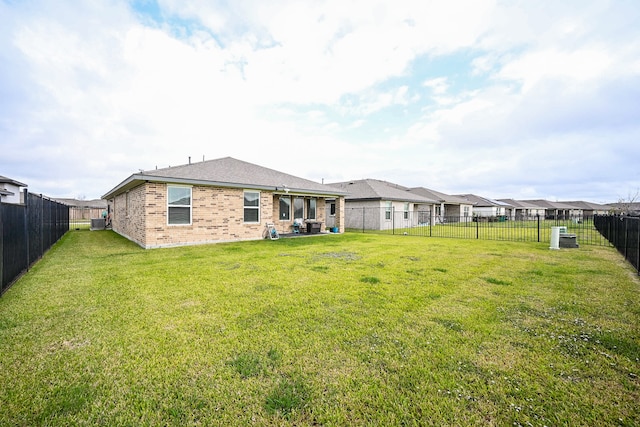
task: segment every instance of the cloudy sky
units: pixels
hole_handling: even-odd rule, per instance
[[[54,197],[97,198],[139,169],[152,169],[229,156],[321,182],[376,178],[408,186],[423,186],[450,194],[473,193],[496,198],[615,201],[636,192],[640,185],[640,9],[639,1],[560,1],[294,0],[129,0],[80,1],[52,0],[0,0],[0,174],[27,183],[30,191]]]

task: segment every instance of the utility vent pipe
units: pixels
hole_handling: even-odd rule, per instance
[[[555,250],[559,249],[560,232],[561,228],[562,227],[551,227],[551,234],[550,249]]]

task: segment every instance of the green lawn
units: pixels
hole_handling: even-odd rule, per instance
[[[0,425],[131,425],[458,425],[640,425],[640,280],[613,248],[596,246],[550,251],[547,244],[354,234],[151,250],[145,250],[109,231],[71,231],[35,267],[0,298]]]

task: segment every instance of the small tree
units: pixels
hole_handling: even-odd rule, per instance
[[[619,198],[617,203],[618,211],[619,213],[627,215],[635,213],[640,210],[640,202],[640,187],[634,191],[635,193],[630,190],[626,198],[624,197]]]

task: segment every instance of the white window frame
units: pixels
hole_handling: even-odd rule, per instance
[[[176,185],[172,184],[167,186],[167,226],[188,226],[192,225],[193,207],[192,209],[193,201],[193,195],[192,186],[182,185]],[[171,188],[189,188],[189,205],[171,205],[170,202],[169,193]],[[189,222],[176,224],[170,223],[170,216],[169,211],[171,207],[176,208],[189,208]]]
[[[250,190],[244,190],[243,193],[243,222],[249,224],[261,223],[260,222],[261,214],[260,203],[261,199],[261,195],[260,191]],[[246,200],[244,196],[246,193],[254,193],[258,195],[258,205],[256,206],[249,206],[245,205],[245,200]],[[248,209],[257,210],[258,214],[257,217],[257,221],[247,221],[245,217],[245,210]]]
[[[392,218],[392,213],[393,205],[391,201],[388,201],[384,203],[386,203],[385,212],[385,219],[386,221],[390,221]]]
[[[407,220],[409,219],[409,215],[410,203],[406,202],[405,204],[404,202],[404,211],[403,216],[404,214],[404,219]]]
[[[282,221],[291,221],[292,200],[291,196],[280,196],[279,203],[279,220]],[[282,209],[282,202],[284,199],[288,199],[289,203],[288,204],[288,211],[286,214],[286,218],[281,214],[283,214]]]

